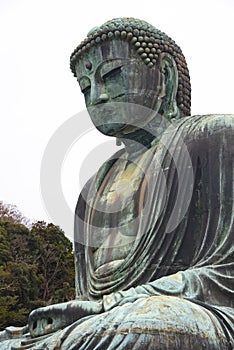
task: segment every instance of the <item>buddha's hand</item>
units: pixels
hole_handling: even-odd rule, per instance
[[[108,311],[112,309],[117,306],[121,306],[127,303],[134,303],[136,300],[149,297],[150,296],[146,293],[140,292],[139,294],[134,288],[130,288],[129,290],[116,292],[108,295],[104,295],[103,298],[103,303],[104,311]]]
[[[91,315],[98,314],[103,312],[102,302],[86,301],[73,300],[69,302],[64,303],[56,304],[50,306],[39,308],[31,312],[29,316],[29,327],[30,333],[32,337],[36,337],[51,333],[63,328],[86,316]]]

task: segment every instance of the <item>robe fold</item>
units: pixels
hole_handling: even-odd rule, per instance
[[[143,178],[139,177],[132,200],[131,215],[127,215],[125,208],[116,212],[108,212],[108,203],[98,206],[109,180],[113,179],[116,173],[128,160],[129,155],[125,149],[119,151],[101,167],[97,174],[90,179],[82,191],[77,204],[75,218],[75,255],[77,299],[102,301],[104,311],[97,315],[91,315],[80,319],[62,330],[39,338],[7,340],[1,342],[0,348],[4,350],[20,349],[103,350],[195,350],[199,349],[214,350],[230,350],[234,348],[234,261],[233,257],[234,219],[234,115],[208,115],[184,118],[171,125],[156,142],[139,157],[130,160],[140,159]],[[108,269],[102,270],[95,262],[95,251],[99,245],[99,236],[102,232],[103,214],[106,222],[103,228],[115,237],[115,233],[120,231],[132,239],[124,259],[107,261]],[[136,178],[129,178],[129,186]],[[122,245],[112,248],[123,249]],[[126,186],[126,192],[131,193]]]
[[[102,166],[98,173],[87,183],[79,198],[76,210],[75,227],[75,251],[77,282],[77,298],[92,300],[98,300],[103,298],[105,311],[117,306],[141,298],[152,296],[171,296],[185,299],[210,310],[221,324],[229,341],[233,344],[234,334],[234,263],[233,255],[234,221],[234,149],[233,145],[234,115],[208,115],[184,118],[166,130],[156,145],[148,153],[148,162],[144,169],[147,179],[148,190],[144,197],[145,207],[139,215],[136,236],[129,253],[121,265],[101,276],[95,272],[92,253],[89,245],[92,213],[95,209],[95,201],[106,178],[119,158],[124,156],[125,150],[120,151]]]

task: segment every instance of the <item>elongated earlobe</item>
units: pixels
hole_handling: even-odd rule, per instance
[[[118,138],[116,138],[116,146],[121,146],[122,143],[120,139]]]
[[[162,105],[160,109],[160,113],[169,119],[178,118],[180,117],[180,114],[178,106],[177,107],[176,97],[178,86],[178,72],[176,64],[174,60],[170,54],[164,53],[161,56],[161,68],[163,75],[163,84],[162,84],[165,95],[164,94]]]

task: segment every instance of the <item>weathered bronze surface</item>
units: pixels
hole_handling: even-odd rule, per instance
[[[68,303],[54,305],[33,311],[29,317],[30,336],[26,338],[16,330],[9,329],[0,335],[0,349],[80,349],[84,350],[99,349],[155,349],[159,350],[194,349],[223,350],[234,349],[234,278],[233,274],[234,162],[233,142],[234,115],[218,115],[190,116],[190,86],[188,69],[182,52],[172,39],[143,21],[124,18],[110,21],[99,28],[95,28],[71,55],[71,68],[81,87],[91,119],[100,132],[115,137],[123,143],[124,147],[106,162],[84,187],[78,201],[75,217],[75,230],[76,300]]]

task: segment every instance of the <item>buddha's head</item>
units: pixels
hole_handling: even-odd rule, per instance
[[[94,124],[103,134],[123,137],[134,131],[137,127],[142,128],[150,123],[152,119],[160,115],[168,119],[179,118],[190,114],[190,96],[191,92],[189,74],[185,59],[180,49],[172,39],[146,22],[131,18],[119,18],[110,21],[101,26],[90,31],[87,38],[75,49],[71,56],[71,69],[78,81],[85,98],[85,102],[91,118]]]

